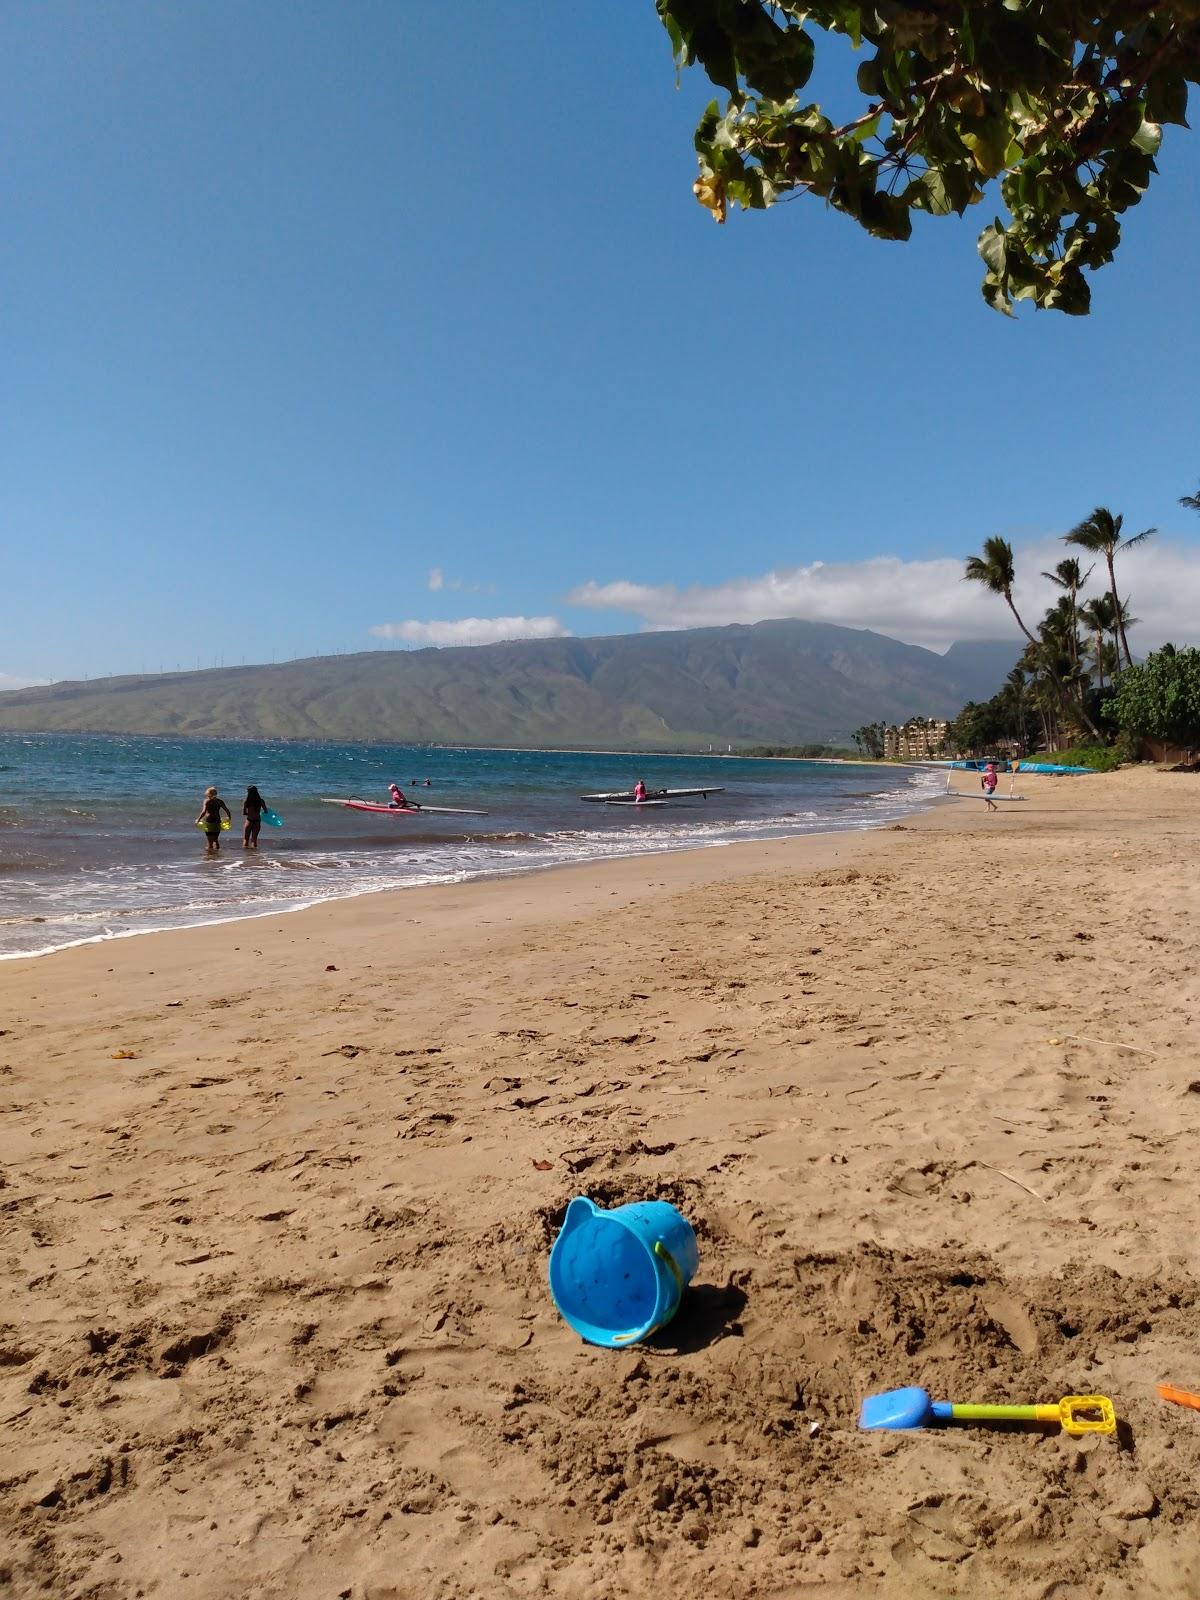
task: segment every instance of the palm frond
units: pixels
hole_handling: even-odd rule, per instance
[[[1103,552],[1111,549],[1120,542],[1123,514],[1113,514],[1107,507],[1096,507],[1091,514],[1063,537],[1064,541],[1095,552]]]

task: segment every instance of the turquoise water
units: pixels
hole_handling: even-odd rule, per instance
[[[74,943],[294,909],[323,900],[382,890],[525,871],[560,864],[883,823],[936,796],[945,780],[936,773],[851,765],[706,758],[121,737],[0,734],[0,957],[43,953]],[[323,804],[321,796],[350,796],[383,802],[393,779],[428,804],[480,807],[487,817],[374,816]],[[652,788],[724,786],[726,793],[641,812],[580,802],[585,792],[629,789],[640,776]],[[217,859],[205,859],[203,834],[194,826],[204,788],[215,783],[235,816]],[[239,808],[249,782],[285,820],[284,829],[264,828],[257,855],[241,850]]]

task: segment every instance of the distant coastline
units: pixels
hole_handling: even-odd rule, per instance
[[[526,745],[396,741],[378,738],[266,735],[140,732],[105,729],[73,730],[0,728],[0,738],[95,738],[129,740],[138,739],[177,742],[313,747],[349,746],[457,753],[481,753],[612,757],[633,760],[644,758],[701,760],[739,760],[885,767],[893,770],[921,764],[853,756],[828,757],[751,754],[739,751],[702,751],[690,748],[614,748],[595,746]]]

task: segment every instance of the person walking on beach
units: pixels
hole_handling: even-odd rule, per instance
[[[225,819],[231,821],[231,813],[215,787],[210,786],[206,790],[200,814],[196,820],[197,824],[202,827],[207,839],[207,855],[215,855],[219,853],[222,824],[222,812]]]
[[[997,811],[998,807],[994,803],[993,796],[998,783],[998,776],[994,764],[989,762],[986,766],[981,779],[981,787],[987,808],[991,811]]]
[[[247,850],[257,850],[263,813],[269,808],[255,785],[249,785],[247,789],[242,811],[244,819],[243,848]]]

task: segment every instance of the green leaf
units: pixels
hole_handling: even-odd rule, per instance
[[[984,229],[977,240],[977,248],[988,269],[983,286],[983,293],[989,304],[1007,315],[1013,315],[1012,304],[1007,291],[1007,234],[998,217],[990,227]]]
[[[1083,316],[1088,314],[1090,309],[1090,289],[1081,271],[1075,266],[1060,275],[1057,281],[1038,302],[1048,309],[1055,309],[1070,315]]]
[[[706,107],[697,126],[694,137],[694,146],[699,153],[705,152],[712,143],[718,126],[721,122],[722,114],[718,103],[714,98]]]
[[[862,62],[857,69],[856,80],[860,92],[871,99],[878,98],[883,92],[883,78],[879,56],[876,56]]]
[[[733,94],[738,94],[738,85],[735,54],[724,16],[725,7],[710,0],[660,0],[660,15],[665,20],[662,5],[668,5],[678,36],[687,43],[688,63],[698,61],[712,82]]]
[[[942,172],[935,168],[930,168],[910,186],[906,193],[906,198],[912,196],[908,203],[933,215],[946,215],[954,209],[953,203],[948,196]]]
[[[1152,157],[1157,154],[1162,142],[1163,133],[1161,125],[1149,121],[1143,120],[1138,131],[1134,136],[1132,143],[1136,149]]]
[[[1151,80],[1146,92],[1145,116],[1154,122],[1188,126],[1186,116],[1188,97],[1188,84],[1182,73],[1176,72],[1169,75],[1164,72]]]
[[[908,207],[899,198],[873,190],[864,190],[861,194],[857,215],[862,223],[872,235],[879,238],[903,241],[911,237],[912,223]]]
[[[684,36],[674,15],[669,8],[668,0],[658,0],[657,9],[671,42],[673,58],[677,68],[677,84],[678,82],[678,70],[689,64],[687,45]]]
[[[757,0],[708,0],[709,5],[718,15],[730,39],[739,73],[749,85],[771,100],[786,100],[806,83],[812,72],[815,50],[811,37],[789,18],[781,27]]]
[[[993,177],[1004,169],[1009,143],[1009,131],[1007,123],[998,119],[981,119],[962,134],[962,142],[971,153],[978,169],[984,176]]]

